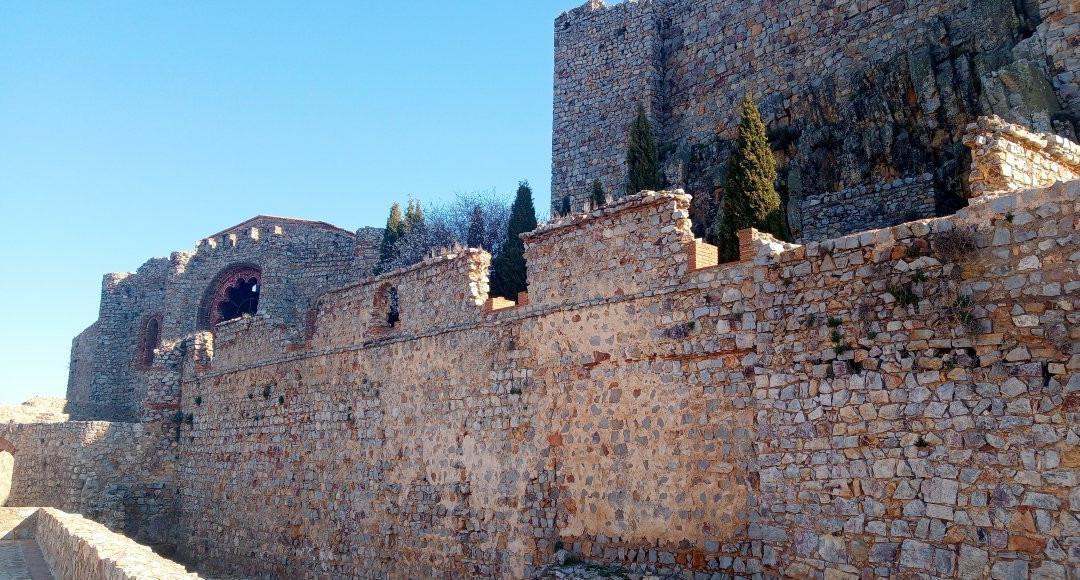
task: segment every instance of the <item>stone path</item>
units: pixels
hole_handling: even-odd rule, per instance
[[[37,542],[33,540],[1,540],[0,545],[0,578],[7,580],[55,580],[43,558]]]

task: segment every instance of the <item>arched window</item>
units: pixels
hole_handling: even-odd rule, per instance
[[[15,448],[6,440],[0,437],[0,507],[5,506],[10,495],[14,470],[14,459]]]
[[[141,369],[148,369],[153,365],[155,349],[159,347],[161,343],[161,335],[160,331],[161,323],[161,315],[156,315],[145,319],[140,330],[137,346],[137,353],[136,366]]]
[[[209,286],[204,297],[199,316],[199,326],[203,329],[213,329],[218,323],[257,313],[261,289],[261,270],[255,265],[237,265],[222,271]]]

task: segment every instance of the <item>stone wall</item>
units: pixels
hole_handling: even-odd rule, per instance
[[[14,466],[14,457],[8,450],[0,450],[0,507],[5,506],[10,495],[11,485]]]
[[[555,22],[555,44],[552,206],[554,214],[561,209],[564,195],[575,212],[587,208],[593,180],[600,179],[605,192],[610,195],[623,195],[625,187],[625,158],[631,123],[640,105],[652,113],[659,104],[659,84],[663,76],[656,65],[662,48],[654,1],[626,2],[607,8],[601,0],[591,0],[585,7],[564,13]]]
[[[557,542],[588,558],[640,570],[695,573],[858,576],[862,571],[964,578],[1034,573],[1058,577],[1077,563],[1076,392],[1080,387],[1080,232],[1080,181],[1020,193],[983,196],[955,215],[798,246],[761,242],[759,253],[738,264],[689,269],[692,241],[684,194],[645,193],[586,216],[571,217],[526,236],[530,292],[527,305],[486,310],[485,253],[457,253],[320,296],[306,342],[258,342],[264,331],[256,320],[191,358],[203,362],[185,367],[181,407],[192,419],[181,426],[179,529],[184,554],[230,572],[302,577],[367,574],[523,577],[547,563]],[[399,289],[400,321],[386,325],[378,298],[389,286]]]
[[[157,555],[149,548],[111,531],[102,525],[78,515],[66,513],[55,509],[45,508],[37,511],[34,536],[50,569],[59,580],[132,580],[152,578],[184,578],[199,579],[198,575],[187,571],[183,566]]]
[[[637,0],[609,6],[595,0],[556,19],[552,207],[558,210],[565,195],[579,211],[587,201],[592,180],[600,179],[608,193],[621,193],[629,125],[638,104],[645,104],[662,144],[665,183],[693,194],[697,236],[710,235],[705,225],[715,219],[743,96],[749,94],[759,103],[780,169],[779,188],[789,207],[788,223],[796,239],[811,239],[806,227],[822,232],[818,224],[803,224],[808,197],[931,173],[937,194],[935,215],[946,215],[965,204],[967,160],[961,140],[966,126],[980,115],[995,114],[1040,131],[1054,131],[1074,139],[1078,107],[1075,0],[1031,2],[952,0],[945,2],[812,3],[785,0],[762,6],[716,0]],[[855,232],[863,226],[852,223],[824,229]]]
[[[800,221],[803,225],[800,241],[824,240],[849,234],[931,217],[935,215],[936,192],[931,174],[894,180],[890,182],[807,196],[800,209]]]
[[[970,126],[963,142],[972,149],[973,169],[969,179],[973,196],[988,193],[1046,186],[1059,181],[1070,181],[1080,178],[1080,147],[1068,140],[1055,135],[1045,135],[1033,133],[1020,126],[1004,122],[998,116],[981,119]]]
[[[588,214],[579,214],[555,220],[523,236],[526,244],[525,256],[528,263],[529,302],[537,307],[584,303],[620,296],[637,294],[646,290],[675,284],[686,273],[689,257],[683,250],[692,240],[688,210],[691,198],[686,195],[661,195],[654,192],[643,192],[624,198]]]
[[[157,544],[171,541],[172,516],[175,497],[175,437],[171,429],[152,424],[65,421],[52,423],[11,423],[0,426],[0,441],[10,444],[13,460],[10,490],[5,506],[53,507],[82,514],[148,543]]]

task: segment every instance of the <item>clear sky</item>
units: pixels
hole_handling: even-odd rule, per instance
[[[585,0],[342,2],[199,1],[149,2],[61,2],[34,0],[0,2],[0,394],[0,403],[18,403],[35,394],[64,396],[71,338],[96,319],[102,273],[135,270],[146,258],[192,249],[196,240],[260,213],[323,220],[348,229],[383,224],[390,203],[410,197],[433,201],[461,192],[493,188],[510,196],[521,178],[532,182],[538,208],[549,200],[554,18]]]

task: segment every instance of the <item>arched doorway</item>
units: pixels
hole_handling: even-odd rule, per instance
[[[257,313],[261,290],[262,273],[260,267],[250,264],[240,264],[228,267],[217,275],[206,290],[199,314],[199,328],[205,330],[212,330],[218,323]]]
[[[7,439],[0,438],[0,507],[5,506],[10,495],[14,470],[14,457],[15,449]]]

